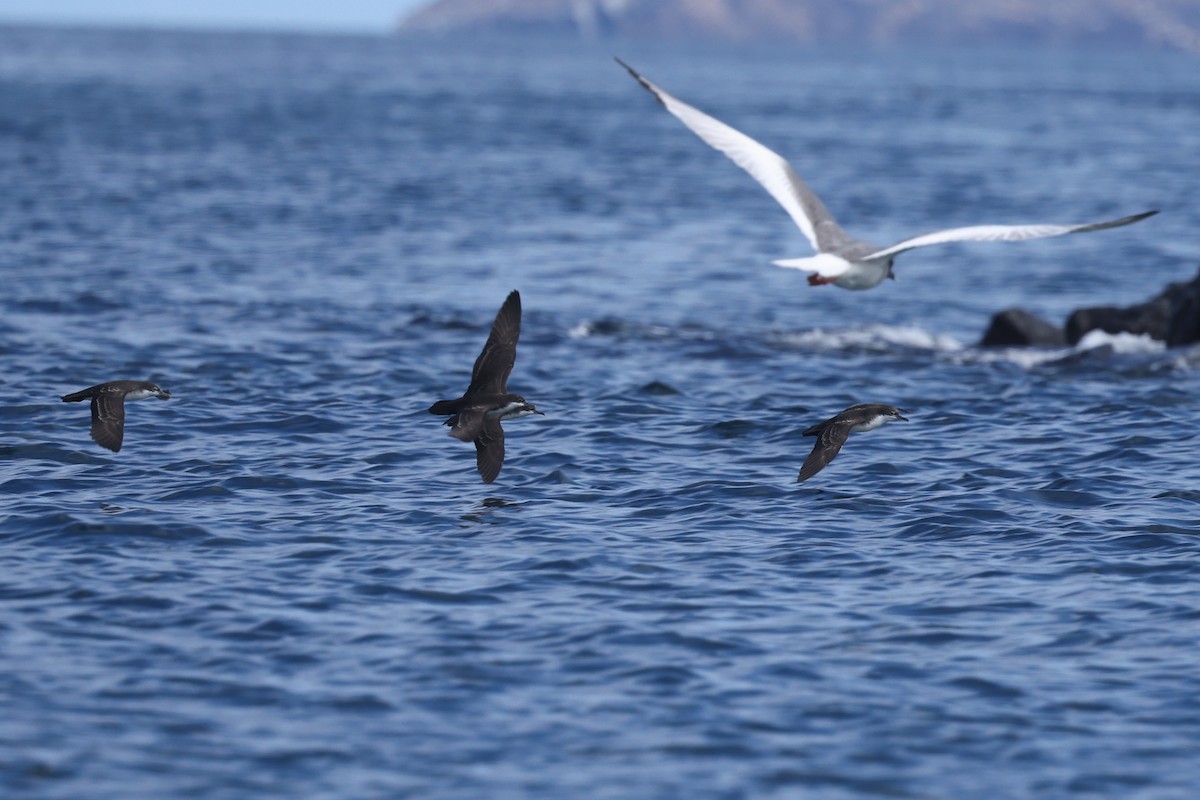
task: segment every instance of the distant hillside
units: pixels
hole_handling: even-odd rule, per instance
[[[557,33],[589,37],[620,36],[721,39],[742,41],[768,39],[807,42],[918,42],[973,43],[993,41],[1044,43],[1120,43],[1164,46],[1200,53],[1200,0],[435,0],[401,21],[400,31],[480,31]]]

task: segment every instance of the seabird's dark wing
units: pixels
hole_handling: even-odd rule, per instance
[[[118,453],[122,446],[125,415],[124,408],[125,392],[121,390],[108,390],[100,389],[91,396],[91,416],[92,420],[91,435],[96,444]]]
[[[798,475],[797,482],[802,482],[814,476],[830,463],[839,452],[849,435],[851,424],[847,422],[840,422],[834,418],[821,425],[820,430],[816,432],[817,440],[812,451],[802,466]]]
[[[481,394],[503,394],[507,392],[507,380],[515,363],[517,342],[520,334],[521,305],[519,292],[514,290],[510,293],[496,316],[488,339],[473,368],[472,380],[464,397],[469,397]]]
[[[482,432],[474,441],[477,452],[477,467],[484,483],[489,484],[493,482],[501,471],[505,454],[504,434],[499,421],[494,418],[485,419]]]
[[[461,410],[445,424],[448,424],[453,419],[454,423],[451,427],[450,435],[462,441],[473,441],[483,433],[486,420],[484,408],[480,406],[473,406]]]

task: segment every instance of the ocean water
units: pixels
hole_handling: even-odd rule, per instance
[[[1148,53],[863,51],[292,36],[0,28],[0,794],[7,798],[1018,798],[1187,798],[1200,786],[1200,353],[1134,337],[1095,337],[1067,350],[985,351],[974,346],[993,312],[1016,304],[1058,321],[1077,306],[1136,303],[1197,270],[1200,91],[1194,57]],[[787,155],[852,233],[882,243],[943,226],[996,222],[1089,221],[1160,207],[1161,215],[1129,228],[1027,243],[929,248],[899,257],[895,281],[863,293],[813,286],[769,260],[809,254],[804,238],[758,186],[665,113],[610,56]],[[449,438],[427,405],[462,392],[495,312],[510,289],[523,293],[524,331],[511,384],[547,414],[508,423],[508,463],[493,486],[478,481],[472,447]],[[58,396],[113,378],[155,379],[175,396],[129,406],[124,450],[113,455],[89,441],[87,409]],[[897,403],[912,420],[855,437],[816,479],[793,482],[812,442],[800,432],[853,402]]]

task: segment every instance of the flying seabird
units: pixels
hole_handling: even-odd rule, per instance
[[[882,404],[856,404],[828,419],[803,431],[803,436],[816,436],[817,440],[810,454],[799,471],[797,482],[802,482],[814,476],[833,460],[845,443],[850,433],[874,430],[890,420],[908,420],[902,414],[902,410],[894,406]]]
[[[500,422],[534,414],[543,414],[519,395],[507,393],[507,381],[516,360],[516,346],[520,333],[521,305],[519,292],[514,290],[508,296],[497,314],[488,339],[474,365],[470,384],[461,398],[454,400],[439,400],[428,409],[431,414],[450,415],[444,424],[451,426],[450,435],[462,441],[473,441],[477,451],[477,467],[484,483],[492,483],[500,472],[505,455],[504,434]]]
[[[792,218],[817,252],[816,256],[772,261],[775,265],[809,271],[808,284],[815,286],[830,284],[853,290],[864,290],[876,286],[886,278],[894,278],[891,265],[898,254],[914,248],[952,242],[983,241],[1014,241],[1101,230],[1131,224],[1158,213],[1154,210],[1107,221],[1083,224],[980,225],[940,230],[909,238],[887,247],[881,247],[853,238],[842,230],[820,199],[800,178],[785,159],[758,142],[665,92],[618,58],[618,62],[671,113],[710,146],[722,152],[759,182]]]
[[[151,382],[143,381],[119,380],[100,384],[62,397],[62,402],[77,402],[91,398],[91,435],[95,443],[117,453],[121,448],[123,439],[126,401],[140,400],[153,396],[163,400],[170,399],[170,393]]]

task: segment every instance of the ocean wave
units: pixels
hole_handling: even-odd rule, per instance
[[[877,354],[929,354],[935,357],[947,357],[955,363],[968,364],[1006,362],[1026,370],[1060,363],[1107,362],[1147,364],[1187,370],[1200,368],[1200,348],[1168,349],[1165,343],[1146,335],[1091,331],[1073,346],[1047,348],[1034,346],[996,348],[967,345],[953,336],[912,325],[873,324],[848,328],[823,328],[769,333],[754,342],[755,335],[747,331],[742,337],[744,344],[820,353]],[[714,341],[737,339],[738,335],[694,325],[672,327],[623,321],[611,318],[578,321],[566,332],[570,339],[609,337],[625,340],[659,340]]]
[[[934,333],[915,326],[895,326],[879,324],[847,329],[818,329],[780,334],[777,341],[789,347],[822,351],[839,351],[881,353],[898,351],[961,352],[965,345],[949,335]]]

